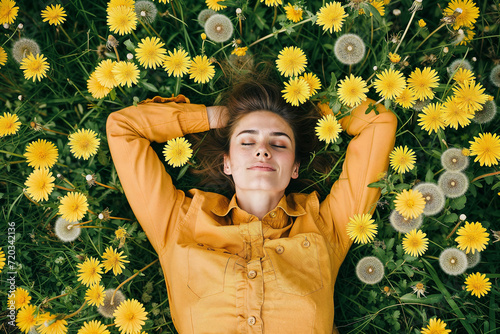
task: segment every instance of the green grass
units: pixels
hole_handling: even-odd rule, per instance
[[[110,33],[106,18],[107,1],[70,0],[62,3],[68,18],[59,28],[41,21],[42,2],[18,1],[19,15],[9,29],[0,27],[0,44],[7,52],[8,60],[0,69],[0,113],[8,112],[17,114],[22,124],[17,133],[0,138],[0,236],[15,236],[15,264],[9,270],[8,263],[0,275],[3,285],[0,294],[2,306],[7,302],[9,272],[16,271],[16,285],[27,290],[31,297],[31,303],[53,313],[70,314],[83,305],[85,290],[77,280],[77,266],[86,257],[100,257],[107,246],[119,247],[113,231],[121,226],[130,234],[121,249],[130,261],[121,275],[103,274],[102,283],[106,288],[115,287],[155,260],[157,256],[135,218],[122,191],[106,142],[105,122],[110,113],[156,95],[186,94],[194,103],[216,104],[231,83],[231,74],[235,73],[232,39],[225,43],[203,42],[200,36],[204,31],[197,21],[198,13],[207,6],[201,0],[173,0],[173,4],[154,3],[160,13],[151,25],[138,23],[135,32],[121,36],[113,34],[119,40],[118,53],[122,61],[145,36],[157,36],[164,40],[166,50],[182,47],[193,57],[203,53],[215,60],[216,76],[207,84],[197,84],[186,76],[179,80],[170,76],[162,69],[145,69],[134,59],[141,71],[139,82],[131,87],[116,87],[103,99],[94,99],[87,89],[87,80],[102,59],[96,51],[103,50]],[[436,182],[443,171],[439,156],[448,147],[470,147],[469,142],[480,133],[500,133],[499,117],[486,124],[473,123],[457,130],[448,127],[430,135],[418,125],[418,111],[398,107],[393,101],[383,101],[398,117],[397,146],[406,145],[415,151],[417,159],[415,168],[400,177],[390,168],[388,176],[381,184],[383,193],[374,216],[378,225],[376,240],[368,245],[354,245],[341,268],[337,279],[335,297],[335,321],[341,333],[418,333],[434,315],[445,321],[453,333],[495,333],[500,324],[498,319],[500,292],[498,288],[500,250],[491,231],[500,230],[500,175],[496,174],[473,181],[465,195],[457,199],[447,199],[445,209],[435,216],[425,217],[422,229],[430,239],[429,248],[421,258],[405,255],[400,244],[404,236],[392,230],[388,219],[396,192],[410,188],[418,181]],[[443,101],[451,92],[453,82],[447,73],[447,66],[456,59],[468,59],[478,80],[498,104],[500,90],[488,79],[492,68],[500,62],[500,1],[476,1],[480,14],[474,26],[475,38],[466,45],[454,45],[454,29],[443,27],[422,43],[439,26],[448,1],[423,1],[423,11],[417,11],[411,24],[410,0],[391,1],[385,8],[385,15],[368,16],[346,7],[347,17],[340,32],[331,34],[312,22],[319,9],[326,1],[305,1],[304,23],[287,22],[282,5],[275,10],[255,1],[232,0],[223,2],[229,7],[221,12],[233,21],[235,39],[241,39],[241,46],[250,46],[247,58],[255,64],[270,63],[273,67],[280,51],[287,46],[299,46],[308,57],[307,72],[315,73],[321,79],[322,89],[310,100],[315,103],[322,100],[339,107],[336,91],[338,81],[351,73],[373,84],[375,65],[379,70],[391,67],[387,56],[399,45],[390,41],[396,36],[401,36],[409,23],[408,31],[398,50],[404,64],[395,65],[407,78],[416,67],[430,66],[438,72],[440,79],[434,102]],[[53,231],[58,212],[59,198],[68,192],[55,188],[47,201],[33,203],[23,193],[24,183],[32,170],[22,157],[27,144],[40,138],[53,142],[59,150],[58,163],[50,169],[54,175],[60,174],[70,182],[57,178],[56,185],[73,188],[88,196],[90,212],[83,218],[103,228],[85,228],[76,242],[60,242]],[[456,233],[447,238],[456,226],[459,214],[465,214],[470,222],[480,221],[490,234],[490,240],[479,265],[458,276],[448,276],[439,268],[438,257],[443,248],[456,246]],[[176,333],[170,315],[164,278],[159,264],[155,263],[125,284],[122,289],[128,298],[135,298],[144,304],[149,319],[142,330],[151,333]],[[46,78],[36,82],[25,79],[19,65],[12,56],[12,44],[22,36],[36,40],[50,65]],[[337,61],[333,51],[336,38],[347,32],[359,34],[366,44],[367,54],[358,65],[346,66]],[[67,136],[52,131],[68,134],[83,128],[96,131],[102,141],[98,153],[88,160],[77,159],[70,153]],[[328,174],[310,171],[301,174],[313,180],[324,196],[338,176],[349,137],[342,133],[341,140],[316,154],[333,153],[340,159]],[[376,255],[385,265],[385,277],[379,284],[364,285],[354,276],[357,261],[366,255]],[[491,292],[479,299],[463,289],[466,275],[477,272],[485,273],[492,284]],[[84,321],[96,319],[110,325],[114,320],[101,317],[92,306],[87,306],[68,321],[68,333],[76,333]],[[181,168],[166,167],[182,190],[196,187],[199,179]],[[482,166],[472,158],[465,172],[469,180],[498,171],[498,165]],[[8,310],[0,313],[1,329],[9,334],[17,331],[8,324]],[[102,221],[95,216],[107,208],[112,211],[112,216],[129,219]],[[427,297],[417,298],[412,288],[418,281],[425,284]],[[98,181],[115,189],[100,186],[88,187],[85,176],[93,173]],[[116,60],[116,52],[104,49],[100,56]],[[2,237],[0,247],[8,254],[9,239]],[[379,97],[372,85],[367,96],[377,101]],[[242,8],[241,34],[236,8]],[[288,80],[273,69],[281,85]],[[418,28],[418,19],[425,19],[426,28]],[[15,222],[15,232],[10,233],[8,222]],[[37,131],[31,125],[33,121],[44,129]],[[117,327],[107,328],[113,333],[118,333]],[[15,29],[20,22],[24,25],[22,30]],[[366,13],[373,7],[364,5]]]

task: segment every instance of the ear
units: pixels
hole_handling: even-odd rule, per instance
[[[299,175],[300,162],[299,164],[299,162],[295,162],[293,167],[292,176],[291,174],[292,179],[297,179]]]
[[[229,156],[226,154],[224,154],[224,166],[223,170],[224,174],[228,175],[232,175],[231,169]]]

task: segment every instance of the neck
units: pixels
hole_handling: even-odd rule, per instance
[[[236,190],[236,197],[239,207],[249,213],[255,216],[261,220],[266,214],[275,208],[283,196],[284,195],[284,191],[277,193],[271,193],[268,191],[250,191]]]

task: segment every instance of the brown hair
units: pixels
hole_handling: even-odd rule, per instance
[[[198,168],[190,170],[194,173],[202,176],[200,183],[206,188],[231,196],[234,192],[234,183],[231,176],[226,175],[223,171],[223,156],[229,153],[230,138],[235,127],[243,116],[255,111],[269,111],[277,114],[287,122],[293,131],[296,145],[295,150],[295,161],[301,163],[301,172],[309,168],[321,168],[317,164],[327,167],[324,162],[316,159],[315,163],[310,163],[312,153],[316,151],[318,142],[314,129],[320,114],[312,102],[300,107],[295,107],[286,102],[282,96],[281,87],[266,78],[252,76],[245,78],[237,84],[222,98],[221,105],[225,105],[228,109],[229,118],[226,127],[212,130],[204,134],[197,134],[191,142],[198,143],[195,147],[196,157],[199,162]],[[314,182],[300,178],[292,179],[286,190],[287,193],[300,190]]]

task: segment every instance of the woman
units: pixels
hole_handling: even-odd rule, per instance
[[[126,195],[134,212],[159,256],[166,281],[173,322],[179,333],[332,333],[334,318],[333,292],[338,270],[351,244],[345,230],[350,216],[373,211],[380,194],[379,189],[366,187],[388,168],[388,157],[393,147],[397,122],[393,113],[378,104],[376,112],[365,113],[370,101],[366,101],[339,121],[344,130],[354,137],[348,146],[341,176],[333,186],[329,195],[320,203],[317,194],[294,193],[285,196],[285,191],[291,180],[298,177],[300,161],[297,156],[303,141],[298,136],[300,125],[291,114],[298,112],[283,101],[279,88],[272,85],[249,82],[238,85],[225,108],[191,104],[184,96],[168,99],[156,98],[111,114],[107,126],[109,144],[114,162]],[[222,173],[234,181],[234,196],[230,199],[219,194],[194,189],[186,192],[176,189],[159,158],[150,146],[151,142],[163,142],[176,137],[226,126],[228,145],[220,163]]]

